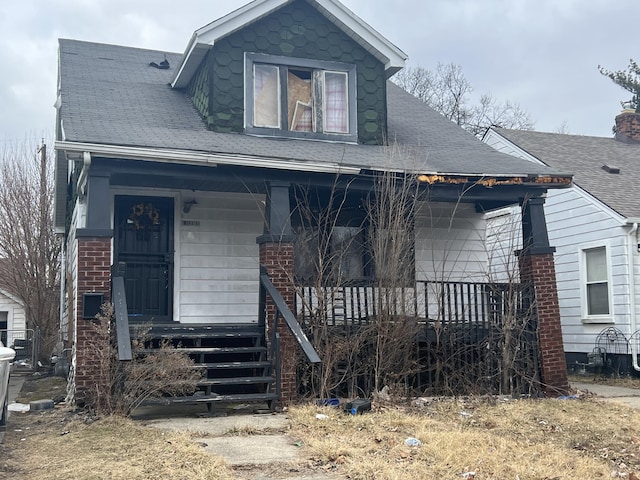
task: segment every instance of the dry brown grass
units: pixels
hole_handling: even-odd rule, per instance
[[[15,414],[11,417],[4,444],[0,446],[0,471],[8,476],[0,478],[50,480],[87,479],[133,480],[162,479],[181,479],[185,480],[208,479],[214,480],[235,478],[233,473],[220,458],[205,452],[201,446],[194,442],[191,433],[164,432],[144,427],[131,420],[121,417],[107,417],[94,421],[86,415],[74,413],[64,408],[56,408],[54,412]]]
[[[512,400],[477,398],[432,400],[423,407],[378,406],[371,412],[353,417],[337,409],[303,406],[289,410],[291,439],[302,446],[299,468],[277,464],[235,470],[193,441],[197,434],[163,432],[120,417],[107,417],[97,420],[84,413],[58,407],[53,411],[12,415],[4,445],[0,445],[0,478],[53,480],[62,479],[202,479],[265,478],[282,479],[308,472],[325,471],[351,480],[424,479],[459,479],[492,480],[544,480],[625,478],[629,480],[640,480],[640,412],[621,405],[586,397],[578,400]],[[225,435],[251,435],[259,433],[267,443],[269,432],[258,432],[248,428],[229,431]],[[407,447],[404,441],[409,437],[417,437],[423,444],[419,447]],[[322,421],[316,418],[318,412],[329,416]]]
[[[564,401],[558,400],[534,400],[489,402],[474,400],[470,401],[441,401],[413,411],[391,407],[360,416],[350,416],[335,410],[321,409],[330,419],[316,420],[316,407],[294,409],[291,413],[293,431],[302,438],[309,455],[319,464],[335,464],[337,471],[353,479],[436,479],[473,478],[469,472],[475,472],[475,479],[587,479],[610,478],[621,473],[632,480],[640,469],[640,414],[627,408],[591,400]],[[419,447],[407,447],[404,440],[409,437],[418,438],[423,444]]]

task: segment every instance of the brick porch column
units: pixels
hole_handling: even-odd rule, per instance
[[[260,257],[260,263],[266,270],[272,282],[283,297],[288,307],[295,312],[295,289],[293,281],[293,238],[286,241],[278,241],[266,236],[258,238]],[[280,317],[277,329],[280,339],[281,399],[282,405],[288,405],[297,401],[297,374],[296,370],[297,352],[297,344],[285,321]],[[271,299],[267,297],[266,311],[268,339],[273,329],[273,323],[275,316],[275,307]]]
[[[566,363],[563,345],[562,332],[554,260],[555,247],[549,246],[548,237],[543,208],[544,198],[532,198],[523,205],[523,229],[524,247],[519,256],[520,277],[523,283],[528,283],[533,286],[538,323],[538,330],[542,383],[545,395],[550,396],[567,393],[569,387],[568,383]]]
[[[272,282],[283,297],[288,307],[295,313],[294,256],[294,244],[295,238],[292,233],[290,218],[291,214],[289,194],[289,183],[273,181],[269,183],[266,201],[264,235],[258,237],[260,263],[266,270]],[[297,401],[297,374],[296,370],[297,344],[285,321],[281,317],[277,329],[280,339],[281,402],[284,406]],[[275,308],[271,299],[267,298],[266,310],[267,326],[267,339],[272,331],[275,315]]]
[[[93,317],[96,311],[84,312],[85,302],[84,296],[88,293],[102,294],[105,302],[110,300],[111,258],[111,247],[113,232],[111,225],[111,202],[107,200],[110,196],[110,174],[92,165],[89,170],[86,195],[87,207],[86,226],[76,229],[77,255],[75,262],[77,267],[76,312],[75,321],[74,370],[73,387],[75,391],[75,401],[80,404],[93,400],[89,395],[96,390],[97,385],[103,393],[106,385],[101,385],[106,381],[101,375],[100,362],[104,363],[109,353],[109,337],[96,331],[97,319],[83,318],[83,312],[89,317]],[[89,153],[85,153],[85,164],[89,166],[92,162]]]
[[[101,377],[100,360],[109,349],[109,339],[107,335],[101,335],[96,329],[99,320],[83,318],[84,302],[84,294],[88,293],[104,295],[104,301],[109,301],[110,291],[111,245],[111,237],[79,236],[77,240],[77,261],[78,271],[76,301],[75,364],[75,402],[83,404],[90,400],[91,393],[99,383],[105,381]],[[102,355],[96,354],[99,349]]]

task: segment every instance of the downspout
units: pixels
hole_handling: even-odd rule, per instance
[[[638,247],[637,239],[638,223],[634,222],[629,233],[627,246],[628,250],[629,286],[629,292],[630,298],[629,302],[630,308],[630,333],[632,334],[637,330],[636,307],[636,298],[635,275],[634,261],[635,251]],[[630,342],[632,362],[634,370],[640,371],[640,366],[638,363],[637,352],[635,350],[634,342]]]
[[[77,187],[80,195],[85,197],[86,193],[86,185],[88,173],[92,160],[90,152],[86,151],[83,154],[83,165],[77,183]]]

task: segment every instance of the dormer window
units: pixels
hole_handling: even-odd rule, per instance
[[[245,117],[247,132],[262,135],[342,141],[356,141],[356,111],[355,66],[336,62],[328,62],[249,53],[246,54]]]

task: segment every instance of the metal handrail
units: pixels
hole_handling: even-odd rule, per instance
[[[125,263],[121,263],[113,267],[112,278],[112,294],[116,325],[116,331],[118,352],[119,360],[124,361],[132,360],[132,354],[130,332],[124,279]]]
[[[295,317],[282,296],[275,286],[271,281],[265,268],[261,266],[260,273],[260,279],[261,285],[271,298],[276,309],[276,313],[273,330],[276,331],[277,323],[279,316],[282,316],[294,337],[302,349],[310,363],[320,363],[321,359],[311,343],[309,341]]]

